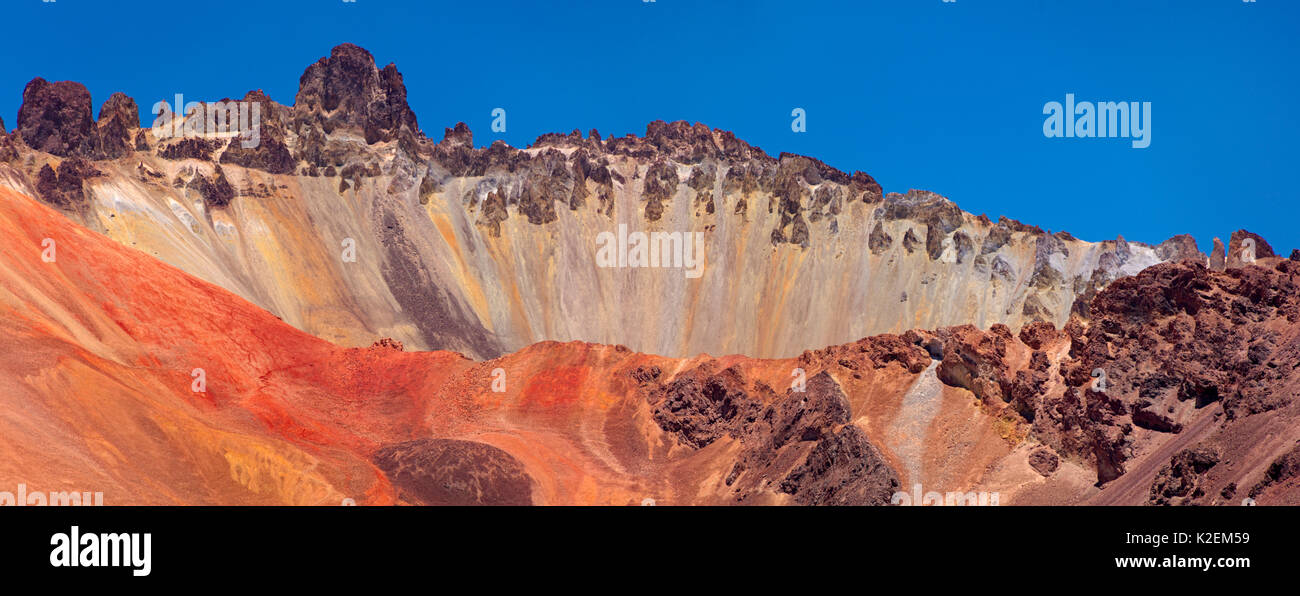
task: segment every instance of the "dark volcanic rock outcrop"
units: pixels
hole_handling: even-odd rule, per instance
[[[679,184],[679,180],[676,169],[671,163],[662,160],[654,163],[646,171],[643,191],[642,195],[646,202],[644,214],[647,221],[656,221],[660,219],[664,212],[665,205],[676,191]]]
[[[1037,407],[1034,429],[1058,450],[1093,461],[1097,466],[1100,483],[1112,480],[1125,472],[1125,462],[1132,457],[1136,427],[1159,433],[1181,433],[1190,411],[1181,405],[1190,401],[1192,412],[1219,402],[1227,422],[1273,410],[1299,398],[1293,376],[1300,361],[1300,347],[1278,335],[1278,325],[1294,325],[1300,316],[1300,265],[1286,261],[1273,268],[1250,266],[1215,272],[1198,263],[1161,264],[1117,281],[1097,295],[1091,306],[1091,323],[1072,340],[1071,356],[1060,365],[1066,388],[1064,395],[1046,397]],[[1096,392],[1092,373],[1098,368],[1105,372],[1106,390]]]
[[[1296,446],[1272,462],[1264,473],[1264,479],[1260,480],[1251,489],[1251,498],[1257,498],[1272,492],[1290,491],[1292,499],[1300,489],[1300,442],[1296,442]],[[1271,501],[1264,504],[1271,505]]]
[[[881,222],[877,221],[869,237],[869,248],[873,254],[881,254],[892,246],[893,240],[891,236],[884,231]]]
[[[415,504],[456,506],[477,505],[532,505],[532,481],[521,463],[505,451],[487,444],[470,441],[443,439],[421,439],[382,447],[375,455],[375,463],[393,482],[404,499]]]
[[[906,342],[927,348],[941,362],[935,373],[942,382],[970,390],[990,413],[1013,416],[1056,455],[1094,467],[1101,486],[1126,474],[1131,460],[1198,421],[1196,432],[1204,434],[1207,420],[1221,432],[1241,419],[1294,407],[1300,399],[1300,262],[1274,260],[1269,268],[1252,264],[1213,272],[1194,256],[1179,263],[1163,263],[1114,281],[1092,299],[1087,320],[1074,317],[1061,333],[1048,323],[1027,324],[1016,338],[1004,325],[995,324],[986,332],[968,325],[903,335]],[[1174,503],[1198,498],[1210,490],[1188,490],[1187,469],[1200,469],[1203,457],[1175,461],[1152,493],[1151,502]],[[1033,454],[1030,464],[1042,474],[1051,474],[1046,455]]]
[[[161,158],[171,160],[194,159],[204,161],[211,161],[214,155],[221,147],[221,143],[215,140],[203,138],[190,137],[177,140],[161,148],[159,152]]]
[[[1270,245],[1260,236],[1243,229],[1235,232],[1231,235],[1227,249],[1227,262],[1229,266],[1240,266],[1248,263],[1242,260],[1251,252],[1248,245],[1253,243],[1253,258],[1259,259],[1277,256]]]
[[[92,119],[91,97],[85,86],[77,82],[65,81],[50,83],[39,77],[29,82],[23,91],[23,102],[18,114],[17,130],[28,147],[62,157],[87,155],[94,145],[95,128]]]
[[[1226,267],[1226,249],[1220,238],[1216,237],[1213,240],[1213,246],[1212,251],[1209,257],[1209,268],[1216,271],[1223,271]]]
[[[120,92],[115,93],[101,106],[98,125],[92,118],[90,93],[82,84],[69,81],[50,83],[40,77],[29,82],[23,93],[23,103],[19,111],[19,131],[24,142],[31,148],[62,157],[81,157],[98,160],[120,158],[134,151],[134,135],[140,124],[138,107],[133,99]]]
[[[129,154],[134,150],[134,136],[136,129],[140,129],[139,112],[137,104],[132,98],[120,92],[116,92],[101,106],[96,129],[95,147],[92,152],[94,159],[116,159]]]
[[[943,239],[958,228],[963,220],[963,213],[953,202],[933,192],[914,189],[905,194],[889,193],[884,198],[883,214],[886,220],[910,219],[924,224],[926,228],[925,246],[927,253],[932,260],[940,257],[944,248]]]
[[[682,443],[697,448],[704,447],[724,436],[737,437],[757,419],[761,410],[762,396],[751,397],[746,381],[737,369],[731,367],[718,373],[710,363],[684,373],[651,395],[654,421],[664,430],[677,436]],[[770,389],[765,386],[756,389],[770,399],[775,396]]]
[[[991,332],[985,333],[970,325],[941,329],[936,334],[943,343],[942,360],[936,371],[938,378],[946,384],[966,388],[983,401],[996,403],[1004,400],[1003,386],[1007,381],[1007,367],[1004,362],[1008,341],[1012,339],[1009,329],[1002,325],[996,325]]]
[[[416,116],[407,104],[405,87],[401,75],[393,63],[378,69],[371,53],[357,46],[345,43],[333,48],[330,55],[307,68],[300,79],[300,87],[295,100],[297,116],[307,121],[315,121],[328,134],[341,127],[351,127],[361,130],[367,143],[395,140],[405,130],[409,135],[418,132]]]
[[[211,208],[226,207],[235,196],[234,189],[227,179],[219,165],[211,176],[195,175],[188,184],[188,188],[197,191],[201,196],[207,206]]]
[[[1195,239],[1191,236],[1186,234],[1182,234],[1170,238],[1155,247],[1156,254],[1163,260],[1174,262],[1190,261],[1205,264],[1206,255],[1200,251]]]
[[[749,447],[728,476],[738,492],[759,482],[773,471],[780,471],[787,453],[809,442],[814,442],[803,462],[790,471],[779,484],[780,491],[794,496],[795,502],[805,505],[886,505],[900,486],[897,474],[859,428],[851,423],[851,413],[847,399],[840,387],[825,371],[809,379],[803,393],[790,389],[783,399],[767,408],[743,440]]]
[[[1055,473],[1059,466],[1059,457],[1048,448],[1041,447],[1031,452],[1028,459],[1030,466],[1036,471],[1044,477],[1048,477]]]
[[[869,442],[864,432],[855,425],[847,425],[833,435],[818,442],[801,465],[791,472],[780,484],[781,491],[794,495],[796,503],[803,505],[826,505],[849,506],[890,504],[892,495],[900,488],[898,476],[877,448]]]
[[[246,94],[242,101],[259,104],[260,122],[259,129],[255,144],[252,138],[238,138],[231,140],[228,146],[221,156],[221,162],[265,171],[274,174],[289,174],[294,172],[297,161],[292,155],[286,143],[286,121],[289,117],[289,109],[275,103],[259,89]]]
[[[1200,447],[1195,449],[1186,449],[1175,455],[1165,467],[1161,469],[1151,487],[1149,501],[1153,505],[1180,505],[1193,504],[1207,494],[1208,490],[1204,476],[1210,469],[1219,463],[1221,457],[1212,448]]]
[[[82,184],[87,180],[103,174],[86,160],[74,157],[61,161],[56,170],[47,163],[39,172],[37,182],[37,191],[45,202],[68,211],[82,211],[90,205]]]
[[[744,502],[760,493],[774,491],[791,495],[796,503],[807,505],[887,505],[899,486],[898,475],[861,429],[852,423],[849,402],[838,384],[824,371],[808,380],[803,391],[792,388],[780,398],[766,384],[748,382],[735,366],[718,372],[712,362],[683,373],[672,381],[651,389],[648,397],[657,424],[686,445],[700,449],[726,437],[739,441],[742,449],[724,480],[737,502]],[[632,375],[644,383],[659,377],[638,369]]]
[[[1292,449],[1272,462],[1266,471],[1263,479],[1253,486],[1249,493],[1251,498],[1257,498],[1270,492],[1289,489],[1292,497],[1300,490],[1300,441]]]

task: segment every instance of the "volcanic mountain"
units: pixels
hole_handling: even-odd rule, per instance
[[[424,138],[407,103],[401,75],[392,64],[379,70],[369,52],[345,43],[304,71],[294,106],[280,105],[256,90],[242,98],[262,106],[257,146],[234,134],[171,135],[167,126],[140,128],[135,101],[116,93],[92,120],[90,95],[78,83],[34,81],[26,88],[16,136],[0,154],[0,184],[54,205],[85,226],[240,295],[302,330],[344,345],[363,346],[384,335],[417,349],[453,349],[474,357],[494,357],[545,340],[612,343],[667,356],[738,353],[761,357],[789,357],[811,347],[847,342],[873,334],[968,323],[984,328],[1043,320],[1062,326],[1077,303],[1115,279],[1162,261],[1207,260],[1189,236],[1176,237],[1157,246],[1119,240],[1091,243],[1017,222],[967,214],[949,200],[932,192],[885,193],[868,173],[843,173],[812,158],[788,154],[772,157],[727,132],[681,122],[651,122],[644,137],[602,138],[598,133],[543,136],[525,150],[498,142],[476,149],[469,127],[457,123],[438,143]],[[617,233],[622,225],[631,233],[703,234],[703,275],[691,279],[679,268],[600,268],[596,256],[601,233]]]
[[[1300,262],[1278,258],[1263,239],[1242,230],[1207,257],[1184,235],[1153,247],[1121,239],[1094,244],[1015,222],[970,215],[934,192],[885,193],[865,172],[848,175],[802,155],[769,156],[726,132],[684,123],[652,123],[644,136],[546,135],[525,150],[498,143],[477,149],[463,123],[435,143],[421,134],[396,67],[377,68],[369,52],[343,44],[304,72],[293,107],[250,91],[262,117],[255,147],[231,131],[172,138],[140,125],[135,101],[115,93],[92,119],[90,96],[78,83],[31,81],[15,133],[0,135],[0,304],[4,308],[0,482],[39,489],[103,491],[109,504],[390,504],[888,504],[898,492],[995,493],[1003,504],[1300,502],[1300,291]],[[704,234],[704,275],[694,279],[673,268],[603,268],[596,261],[598,236],[621,227],[634,231]]]

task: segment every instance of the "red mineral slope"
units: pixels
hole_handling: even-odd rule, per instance
[[[787,360],[700,357],[682,360],[633,353],[619,346],[545,342],[493,361],[475,362],[453,352],[406,352],[393,341],[362,349],[344,349],[297,330],[241,298],[76,225],[59,213],[25,196],[0,189],[0,238],[6,258],[0,266],[0,302],[5,357],[0,358],[0,491],[25,483],[29,491],[95,491],[111,504],[338,504],[349,498],[362,503],[638,504],[649,498],[661,503],[884,503],[907,476],[889,437],[901,397],[930,361],[924,350],[890,335]],[[953,403],[936,414],[975,460],[997,457],[1009,450],[969,400],[946,388],[933,398]],[[805,393],[785,389],[797,367],[804,368]],[[194,392],[198,368],[207,386]]]

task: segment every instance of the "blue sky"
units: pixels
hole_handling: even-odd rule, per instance
[[[1179,233],[1192,233],[1207,253],[1210,239],[1243,227],[1262,235],[1284,256],[1300,244],[1300,210],[1294,194],[1298,123],[1300,1],[1288,0],[994,0],[727,1],[459,2],[232,0],[211,3],[74,0],[5,0],[7,57],[0,64],[0,116],[12,130],[25,83],[35,76],[86,83],[96,106],[118,89],[134,97],[143,108],[182,92],[188,100],[217,100],[260,87],[280,103],[292,103],[301,71],[340,42],[355,42],[401,70],[422,129],[433,139],[459,120],[469,123],[480,146],[499,138],[521,148],[543,133],[596,128],[604,135],[642,134],[649,120],[687,120],[729,130],[773,155],[783,151],[811,155],[845,171],[866,170],[890,192],[922,187],[946,195],[970,212],[1006,216],[1089,240],[1124,237],[1154,243]],[[1066,92],[1091,101],[1151,101],[1152,146],[1134,150],[1127,139],[1048,139],[1042,134],[1045,102],[1064,101]],[[790,111],[797,106],[807,111],[807,133],[792,133]],[[507,133],[491,133],[491,109],[507,108]]]

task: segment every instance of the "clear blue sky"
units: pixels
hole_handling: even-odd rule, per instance
[[[1207,253],[1211,237],[1243,228],[1259,233],[1285,255],[1300,244],[1296,188],[1300,51],[1300,2],[1289,0],[1022,0],[699,1],[671,0],[400,2],[393,0],[225,0],[217,2],[58,0],[5,0],[7,57],[0,63],[0,116],[12,130],[25,83],[35,76],[86,83],[97,106],[118,89],[134,97],[145,111],[154,102],[183,92],[188,100],[216,100],[260,87],[279,102],[291,104],[303,69],[343,41],[370,49],[381,66],[394,61],[405,76],[410,102],[426,134],[440,139],[444,127],[466,120],[481,146],[499,138],[522,148],[542,133],[597,128],[603,134],[643,133],[647,121],[695,120],[730,131],[774,155],[786,151],[811,155],[841,169],[868,171],[890,192],[918,188],[944,193],[970,212],[1006,216],[1092,241],[1117,237],[1156,243],[1177,233],[1192,233]],[[1152,145],[1140,150],[1119,139],[1047,139],[1042,134],[1044,103],[1063,100],[1068,91],[1086,101],[1152,101]],[[508,133],[495,136],[489,129],[494,106],[508,109]],[[793,107],[807,110],[807,133],[790,132]]]

